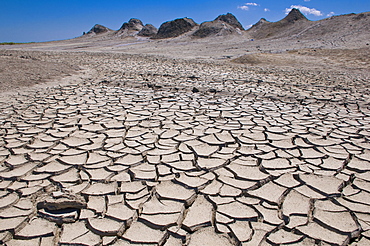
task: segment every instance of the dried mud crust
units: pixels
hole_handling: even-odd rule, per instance
[[[216,62],[208,62],[117,54],[65,53],[49,53],[48,57],[73,58],[74,63],[89,67],[85,74],[67,85],[22,91],[12,97],[0,97],[0,220],[0,242],[9,245],[206,245],[282,245],[368,245],[370,241],[369,197],[370,185],[370,100],[367,77],[362,73],[348,73],[287,67],[254,67]]]

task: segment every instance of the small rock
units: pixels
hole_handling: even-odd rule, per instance
[[[37,203],[37,208],[41,209],[42,208],[53,211],[58,210],[64,209],[73,208],[77,209],[86,208],[86,202],[83,197],[75,195],[68,195],[66,194],[63,198],[63,196],[56,198],[48,197]]]
[[[199,89],[195,87],[193,87],[192,92],[194,93],[198,93],[199,91]]]

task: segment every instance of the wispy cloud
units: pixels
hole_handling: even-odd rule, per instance
[[[245,5],[250,6],[259,6],[259,4],[255,3],[245,3]]]
[[[266,12],[270,11],[270,9],[266,8],[264,8],[265,13]]]
[[[312,1],[310,0],[303,0],[306,2]]]
[[[246,3],[242,6],[238,6],[238,9],[247,10],[249,10],[249,7],[252,6],[259,6],[259,4],[255,3]]]
[[[304,14],[311,14],[317,16],[322,16],[323,14],[322,12],[314,8],[310,8],[300,5],[291,5],[290,8],[286,8],[285,11],[286,15],[287,14],[294,8],[298,9]]]
[[[331,12],[327,14],[327,18],[328,17],[335,15],[335,13],[333,12]]]
[[[242,6],[238,6],[238,9],[247,10],[249,10],[249,7],[244,5]]]

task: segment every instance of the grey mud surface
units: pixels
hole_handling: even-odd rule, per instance
[[[252,70],[244,66],[128,56],[90,54],[76,57],[76,63],[85,64],[84,70],[59,86],[37,87],[22,90],[13,95],[5,94],[0,98],[0,241],[5,245],[244,245],[370,245],[370,100],[366,77],[338,74],[312,73],[303,70],[283,69],[267,72],[261,68]]]

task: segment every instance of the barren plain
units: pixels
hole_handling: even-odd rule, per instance
[[[111,39],[101,36],[35,44],[0,46],[0,229],[0,243],[7,245],[295,245],[370,245],[370,104],[368,31],[360,35],[332,35],[331,39],[300,35],[252,40],[249,31],[242,34],[201,39],[189,38],[189,33],[176,38],[157,40],[133,37]]]

